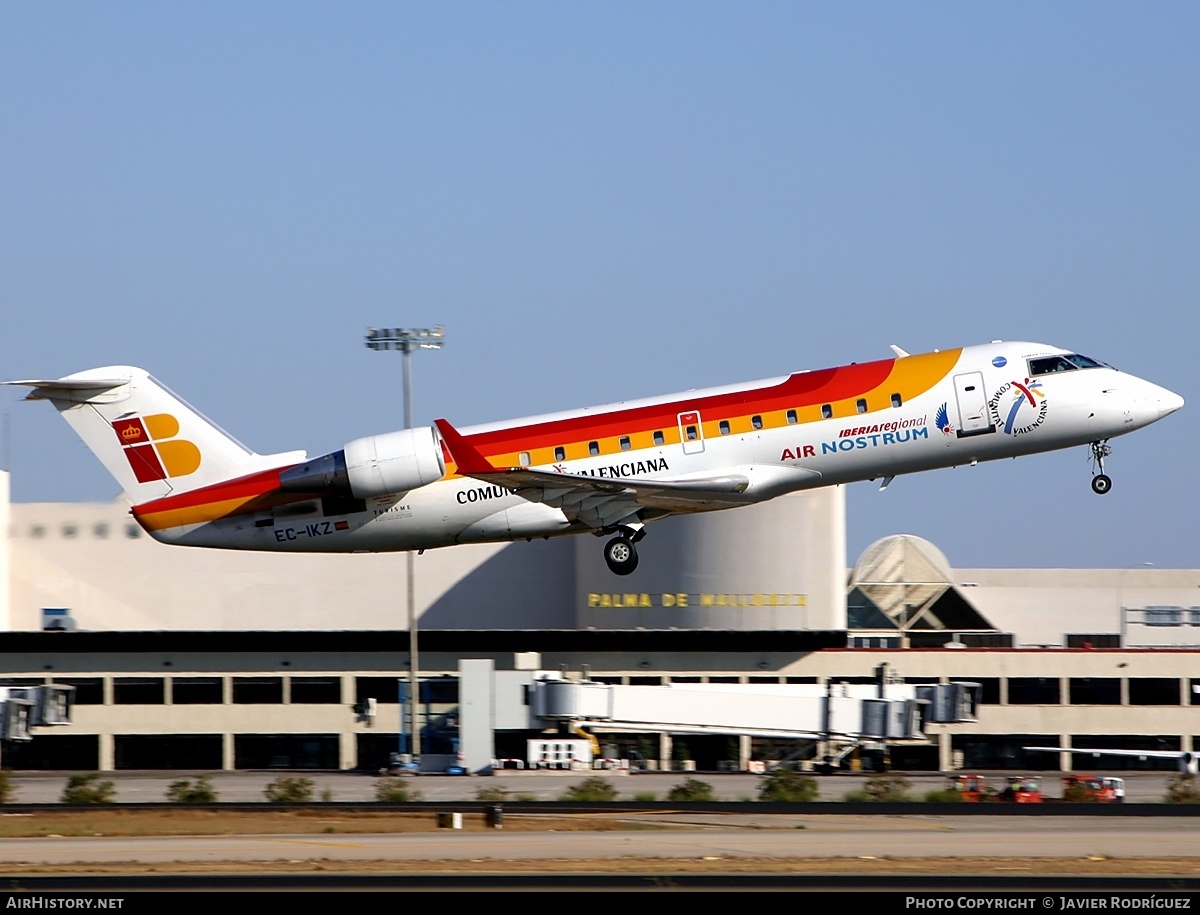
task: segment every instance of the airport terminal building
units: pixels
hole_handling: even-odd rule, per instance
[[[962,720],[926,722],[919,737],[884,742],[891,767],[917,770],[1094,768],[1069,754],[1028,752],[1023,746],[1086,747],[1184,753],[1200,748],[1200,570],[952,569],[934,544],[902,534],[876,542],[859,557],[846,557],[844,491],[835,486],[729,512],[665,519],[640,546],[641,565],[626,578],[608,573],[597,540],[587,536],[434,550],[415,557],[412,592],[418,639],[410,637],[406,562],[402,554],[293,555],[182,548],[159,544],[141,532],[124,503],[11,504],[7,474],[0,474],[0,519],[8,533],[0,550],[0,686],[73,685],[72,724],[35,730],[31,742],[4,742],[5,766],[33,769],[379,769],[406,739],[408,682],[420,681],[416,711],[421,766],[433,770],[469,758],[471,772],[525,757],[531,738],[586,735],[604,748],[601,756],[662,768],[731,769],[787,757],[808,763],[851,750],[879,751],[880,741],[835,740],[829,714],[815,722],[781,704],[773,720],[765,710],[790,696],[848,696],[857,688],[898,695],[927,684],[976,684],[971,713]],[[587,685],[587,700],[628,701],[639,713],[618,718],[595,709],[578,719],[537,719],[529,691],[546,680]],[[1105,757],[1105,768],[1176,768],[1171,758]],[[486,752],[467,739],[466,724],[489,731]],[[409,675],[413,642],[419,643],[417,679]]]

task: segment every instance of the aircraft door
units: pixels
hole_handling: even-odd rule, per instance
[[[682,448],[684,454],[694,454],[703,453],[704,449],[703,431],[701,418],[698,411],[680,412],[677,417]]]
[[[955,393],[959,415],[958,437],[994,432],[995,428],[988,411],[986,393],[982,372],[971,372],[954,376]]]

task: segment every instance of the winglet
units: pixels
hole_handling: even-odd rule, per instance
[[[458,473],[469,476],[501,472],[481,454],[445,419],[436,419],[435,423],[450,458],[456,464]]]

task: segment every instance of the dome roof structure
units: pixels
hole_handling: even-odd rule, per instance
[[[852,570],[848,603],[851,628],[892,628],[904,631],[917,630],[991,630],[995,628],[955,589],[953,572],[944,554],[930,542],[916,535],[901,534],[882,538],[866,548]]]

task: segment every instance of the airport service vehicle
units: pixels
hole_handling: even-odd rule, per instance
[[[950,788],[958,793],[963,801],[974,803],[992,799],[991,795],[995,792],[989,792],[985,777],[981,775],[965,774],[950,777]]]
[[[893,358],[796,373],[766,380],[460,429],[441,418],[432,425],[355,439],[335,452],[310,459],[303,451],[260,456],[240,444],[140,368],[112,365],[55,379],[5,382],[32,388],[27,398],[50,400],[121,485],[132,503],[132,515],[151,536],[167,544],[295,552],[411,551],[467,543],[511,541],[584,533],[608,537],[603,556],[614,574],[629,575],[638,565],[637,545],[651,522],[674,515],[734,508],[813,488],[874,479],[885,488],[899,475],[1080,446],[1091,447],[1094,492],[1106,494],[1113,483],[1103,469],[1111,438],[1148,426],[1183,406],[1182,396],[1073,351],[1038,343],[997,342],[912,355],[893,345]]]
[[[1005,788],[998,790],[988,785],[985,776],[973,774],[959,774],[950,778],[950,785],[953,790],[957,791],[963,801],[974,803],[1042,803],[1044,800],[1038,779],[1020,776],[1008,777]]]
[[[1044,798],[1040,788],[1040,781],[1036,778],[1020,776],[1008,777],[1006,788],[996,795],[996,801],[1021,804],[1044,803]]]
[[[1114,777],[1097,776],[1089,774],[1072,774],[1063,777],[1063,800],[1072,800],[1105,803],[1119,803],[1124,801],[1125,793],[1125,784],[1123,779]]]

